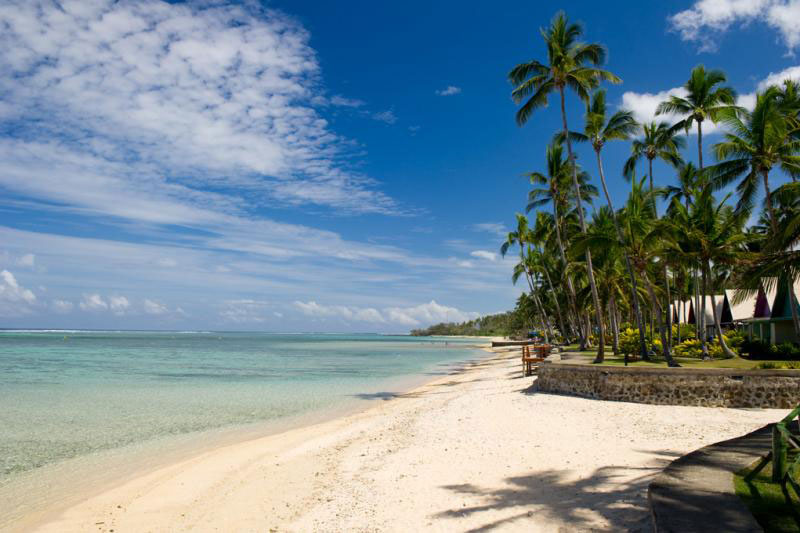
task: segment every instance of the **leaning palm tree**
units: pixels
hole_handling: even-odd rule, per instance
[[[590,142],[595,152],[599,174],[603,190],[607,203],[610,218],[622,249],[624,240],[623,235],[618,223],[613,205],[606,182],[601,152],[603,147],[608,141],[619,140],[628,140],[640,129],[631,111],[625,110],[618,110],[609,118],[607,112],[605,90],[598,90],[594,94],[590,104],[587,108],[584,133],[570,132],[573,139],[579,142]],[[637,281],[628,254],[624,253],[625,262],[629,277],[630,285],[631,299],[639,333],[640,347],[640,354],[643,359],[647,357],[647,350],[643,325],[643,320],[637,297],[638,292]],[[624,359],[627,365],[627,352]]]
[[[792,130],[778,101],[778,89],[771,87],[757,95],[755,109],[751,112],[741,110],[725,109],[718,113],[719,120],[729,128],[730,132],[725,134],[724,140],[714,146],[714,153],[720,162],[710,170],[716,187],[723,187],[738,178],[743,177],[736,187],[739,198],[738,209],[749,211],[752,207],[759,180],[763,183],[771,230],[776,236],[779,230],[769,182],[769,174],[774,167],[778,167],[791,175],[800,174],[800,140],[791,136]]]
[[[701,170],[704,169],[702,147],[702,124],[706,119],[716,122],[719,112],[725,109],[742,110],[734,107],[736,92],[731,87],[716,87],[727,81],[724,73],[719,70],[706,71],[704,65],[698,65],[692,71],[689,79],[684,86],[686,93],[685,97],[673,95],[666,101],[659,104],[655,114],[670,113],[684,116],[683,120],[677,123],[673,128],[682,128],[688,133],[693,124],[697,124],[698,144],[698,165]]]
[[[626,162],[623,169],[623,173],[626,178],[630,179],[634,173],[636,165],[642,158],[647,158],[648,164],[649,188],[652,193],[654,189],[653,168],[653,159],[660,159],[675,168],[681,167],[682,159],[679,152],[685,145],[685,138],[677,136],[677,132],[665,122],[657,123],[643,124],[643,138],[633,140],[631,147],[631,155]]]
[[[534,60],[522,63],[513,68],[509,74],[509,80],[515,87],[511,95],[516,103],[524,102],[516,114],[517,124],[524,125],[535,110],[546,105],[550,94],[557,91],[560,97],[563,132],[566,137],[568,159],[572,167],[573,181],[577,202],[582,234],[586,232],[581,193],[570,139],[565,106],[565,88],[570,88],[584,101],[588,101],[590,92],[604,80],[616,83],[622,81],[609,71],[596,67],[605,61],[606,52],[602,45],[581,43],[578,39],[584,31],[580,25],[569,22],[564,12],[559,12],[552,21],[550,27],[541,31],[547,48],[548,64]],[[586,267],[598,324],[598,350],[595,362],[603,362],[605,343],[601,309],[592,267],[591,252],[586,255]]]

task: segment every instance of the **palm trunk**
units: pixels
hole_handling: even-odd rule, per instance
[[[564,245],[562,239],[559,219],[560,219],[558,207],[555,199],[553,199],[554,218],[556,234],[556,238],[561,258],[564,265],[564,275],[566,279],[569,304],[572,309],[572,313],[577,323],[580,324],[580,315],[577,309],[576,297],[572,280],[567,271],[568,265],[566,257]],[[581,334],[582,328],[578,326],[577,331],[580,338]],[[581,337],[580,344],[583,345],[585,341]]]
[[[614,355],[619,355],[619,332],[617,320],[617,313],[615,299],[612,293],[609,298],[608,307],[608,311],[612,333],[612,348]]]
[[[701,322],[702,330],[698,330],[698,335],[701,340],[702,354],[703,352],[702,358],[705,360],[711,359],[707,348],[705,326],[704,320]],[[707,276],[705,268],[701,268],[702,286],[702,291],[703,295],[702,302],[701,314],[704,319],[705,315],[707,286]]]
[[[698,135],[698,156],[699,168],[701,171],[704,167],[703,166],[702,138],[702,121],[698,119],[697,123]]]
[[[646,272],[643,272],[642,275],[650,298],[652,303],[652,314],[657,316],[661,343],[662,343],[662,354],[670,367],[676,367],[681,365],[676,363],[672,357],[670,349],[667,341],[665,328],[664,326],[661,305],[657,297],[652,283],[649,279]]]
[[[694,286],[695,292],[695,299],[694,306],[695,318],[696,334],[698,338],[701,336],[702,322],[703,317],[699,311],[700,305],[700,280],[698,279],[698,275],[696,267],[693,267]]]
[[[544,273],[550,290],[553,295],[553,299],[556,309],[557,317],[562,336],[566,340],[567,333],[560,306],[557,295],[548,272],[546,265],[542,264],[542,269]]]
[[[545,343],[547,344],[551,343],[549,339],[552,337],[552,331],[548,317],[544,308],[542,304],[535,291],[532,291],[532,295],[536,304],[540,310],[543,319],[543,323],[545,327],[544,331],[545,337]]]
[[[763,179],[763,183],[765,190],[766,200],[766,204],[768,209],[773,236],[777,236],[778,231],[777,224],[777,218],[775,214],[774,208],[771,195],[768,178],[768,171],[764,170],[762,173]]]
[[[636,277],[631,264],[630,257],[626,249],[622,232],[617,221],[616,215],[610,195],[607,188],[601,156],[599,150],[595,150],[597,158],[599,173],[603,190],[610,210],[620,246],[624,250],[626,266],[629,275],[633,309],[637,324],[640,344],[640,356],[644,361],[647,357],[647,349],[643,326],[642,314],[638,302],[638,290]],[[625,366],[628,362],[627,352],[624,356]]]
[[[681,342],[681,323],[683,316],[683,309],[684,303],[682,299],[682,294],[680,289],[678,292],[678,298],[679,298],[677,307],[678,311],[677,330],[677,341],[679,345]]]
[[[728,347],[721,329],[720,318],[717,312],[715,297],[713,287],[710,295],[711,299],[712,311],[718,341],[726,357],[734,357],[737,355]],[[711,272],[710,263],[706,260],[706,268],[709,278]]]
[[[578,212],[582,235],[586,235],[586,228],[583,211],[582,202],[582,197],[577,176],[577,168],[574,161],[565,108],[565,103],[564,86],[559,87],[561,102],[561,110],[564,134],[567,144],[569,164],[572,168],[573,185],[575,189]],[[587,248],[586,253],[587,275],[592,295],[593,302],[595,309],[598,331],[598,350],[594,363],[602,363],[604,359],[605,341],[604,330],[602,318],[602,310],[595,281],[590,250]]]
[[[649,169],[649,187],[651,194],[654,190],[653,171],[652,169],[653,159],[648,157]]]
[[[798,302],[795,294],[794,287],[794,280],[787,273],[786,278],[787,287],[790,301],[791,315],[795,331],[796,336],[800,339],[800,319],[798,316]]]
[[[671,299],[669,277],[668,270],[666,264],[664,266],[664,272],[666,292],[666,319],[668,331],[667,330],[668,338],[669,348],[672,349],[672,304]]]

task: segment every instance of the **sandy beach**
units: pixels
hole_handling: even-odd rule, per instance
[[[672,459],[701,446],[739,435],[782,417],[782,410],[748,410],[646,405],[598,401],[535,392],[534,378],[521,378],[517,349],[498,353],[405,394],[387,391],[375,396],[383,401],[361,413],[271,436],[222,447],[142,475],[66,510],[38,529],[49,532],[94,531],[423,531],[592,531],[649,530],[646,489],[651,478]]]

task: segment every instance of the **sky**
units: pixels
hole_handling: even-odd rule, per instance
[[[516,126],[507,73],[516,63],[546,57],[540,33],[560,6],[553,2],[392,2],[300,0],[244,3],[83,0],[76,1],[0,0],[0,325],[6,328],[249,330],[281,332],[401,332],[443,321],[461,321],[512,308],[520,290],[510,280],[514,257],[499,258],[499,247],[517,212],[524,212],[529,185],[521,174],[544,168],[544,149],[561,122],[557,99],[522,127]],[[652,120],[656,104],[668,94],[678,94],[695,64],[724,70],[742,105],[752,105],[756,91],[788,77],[800,79],[800,0],[713,0],[636,2],[561,2],[569,17],[584,24],[586,41],[603,43],[609,50],[607,65],[624,83],[607,87],[609,106],[631,108],[641,121]],[[620,203],[629,187],[620,174],[630,144],[617,141],[604,148],[605,168],[613,198]],[[579,129],[583,107],[573,95],[568,96],[568,120]],[[596,180],[593,154],[581,146],[578,159]],[[670,184],[674,172],[657,163],[656,184]],[[719,128],[707,127],[706,150],[721,138]],[[696,137],[690,134],[685,159],[696,160]]]

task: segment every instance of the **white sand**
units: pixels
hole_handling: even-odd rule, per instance
[[[645,530],[647,524],[646,487],[653,475],[673,458],[704,445],[745,433],[783,416],[786,411],[660,406],[597,401],[531,392],[532,378],[521,378],[517,352],[508,352],[357,414],[321,424],[217,449],[144,475],[75,506],[42,527],[42,531],[252,531],[479,531],[491,529],[519,531]]]

